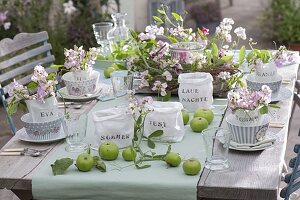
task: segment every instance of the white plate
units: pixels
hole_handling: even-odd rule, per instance
[[[281,86],[278,92],[278,95],[274,97],[272,95],[271,100],[271,102],[276,102],[288,99],[293,95],[292,91],[291,91],[288,89],[282,86]]]
[[[268,146],[257,147],[256,145],[256,148],[251,148],[235,147],[230,145],[229,148],[230,149],[240,151],[261,151],[271,147],[275,145],[274,144],[278,141],[278,136],[270,131],[267,131],[266,136],[267,139],[270,139],[275,138],[276,139],[275,142],[272,143],[272,145]]]
[[[95,93],[90,96],[83,96],[85,95],[79,96],[69,95],[67,90],[65,86],[64,88],[59,89],[60,94],[57,94],[58,97],[60,97],[62,96],[65,100],[80,101],[90,101],[96,99],[99,95],[100,97],[101,91],[100,87],[96,89]],[[61,93],[61,96],[60,95]]]
[[[19,140],[27,142],[36,143],[51,143],[64,139],[66,137],[63,131],[63,128],[61,127],[59,135],[57,138],[55,138],[47,140],[36,140],[29,137],[26,132],[25,128],[23,128],[19,130],[16,132],[16,136]]]

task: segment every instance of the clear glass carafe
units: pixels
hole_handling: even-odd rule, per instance
[[[128,14],[124,13],[115,13],[117,14],[112,14],[112,18],[114,22],[114,27],[107,33],[107,37],[110,42],[112,51],[113,51],[118,47],[124,46],[124,42],[125,44],[127,40],[128,42],[129,36],[129,30],[125,23],[125,16]]]

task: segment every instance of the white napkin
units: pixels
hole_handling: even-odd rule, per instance
[[[230,145],[235,148],[242,149],[259,149],[271,146],[276,140],[275,138],[268,138],[270,139],[266,139],[261,141],[254,144],[240,144],[233,141],[230,141]]]

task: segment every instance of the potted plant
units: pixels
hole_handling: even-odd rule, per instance
[[[95,63],[95,61],[97,58],[98,53],[98,49],[93,47],[88,50],[90,51],[85,51],[82,46],[78,47],[74,44],[74,49],[66,49],[64,50],[65,60],[64,67],[68,70],[69,70],[73,73],[74,79],[75,81],[79,81],[88,80],[91,74],[93,68],[92,68]]]
[[[266,11],[262,17],[262,24],[268,37],[273,36],[277,40],[289,46],[289,48],[293,50],[300,51],[300,27],[298,22],[300,21],[300,11],[299,13],[300,6],[299,1],[291,0],[273,0],[270,7]]]
[[[145,32],[138,34],[132,30],[131,33],[136,47],[135,54],[129,58],[127,63],[129,70],[139,73],[141,81],[140,88],[147,87],[157,92],[162,96],[165,96],[171,92],[177,90],[178,86],[178,75],[182,73],[195,72],[208,72],[213,76],[214,90],[216,95],[226,96],[228,90],[238,82],[243,75],[238,68],[243,64],[245,56],[245,48],[243,45],[239,51],[238,60],[234,59],[234,55],[237,52],[230,49],[237,49],[239,39],[246,39],[245,29],[239,27],[234,30],[238,38],[237,42],[233,41],[230,33],[234,23],[233,19],[225,18],[217,29],[214,36],[210,41],[208,38],[209,30],[204,27],[195,32],[191,29],[187,29],[183,28],[183,18],[176,13],[172,13],[172,19],[167,15],[163,7],[158,11],[163,17],[152,16],[157,23],[146,27]],[[166,30],[163,25],[166,23],[170,24]],[[177,24],[173,24],[172,20],[176,20]],[[179,57],[173,56],[178,54]],[[165,40],[159,40],[158,38]]]
[[[232,112],[235,116],[237,121],[239,124],[256,125],[260,123],[261,115],[263,114],[267,114],[268,112],[268,106],[277,107],[276,105],[270,104],[271,100],[271,94],[272,92],[268,86],[264,85],[263,84],[260,91],[254,91],[246,87],[242,87],[238,89],[232,90],[228,92],[228,96],[227,98],[228,102],[228,106]]]
[[[42,122],[57,119],[58,115],[57,101],[55,95],[56,86],[57,82],[55,73],[49,74],[46,71],[41,65],[37,65],[34,69],[34,72],[31,78],[32,82],[29,83],[27,87],[20,84],[15,80],[9,85],[8,92],[9,96],[13,98],[11,100],[8,104],[8,113],[12,114],[16,112],[18,108],[27,108],[31,114],[33,121]],[[36,94],[30,95],[31,91],[36,91]]]

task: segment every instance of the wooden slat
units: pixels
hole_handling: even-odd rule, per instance
[[[55,59],[53,55],[46,57],[36,61],[34,61],[16,69],[10,71],[4,74],[0,75],[0,83],[11,79],[28,71],[33,69],[36,65],[41,64],[41,65],[54,62]]]
[[[46,44],[30,50],[26,52],[11,58],[7,60],[1,62],[0,65],[0,70],[2,70],[9,67],[26,60],[28,59],[36,56],[47,52],[51,50],[52,48],[52,46],[48,43]]]
[[[18,82],[23,85],[27,85],[30,81],[31,83],[31,78],[32,74],[28,75],[27,76],[20,79],[17,79]],[[46,70],[48,74],[55,72],[59,71],[58,70],[57,68],[51,68],[49,67],[44,69]],[[3,87],[4,94],[7,94],[8,86],[10,85],[7,85]],[[8,97],[7,101],[9,102],[10,100]]]
[[[22,49],[38,43],[41,42],[48,40],[48,33],[45,31],[37,33],[21,33],[17,35],[12,39],[8,38],[6,38],[0,41],[0,57],[2,57],[7,55],[11,53]]]

